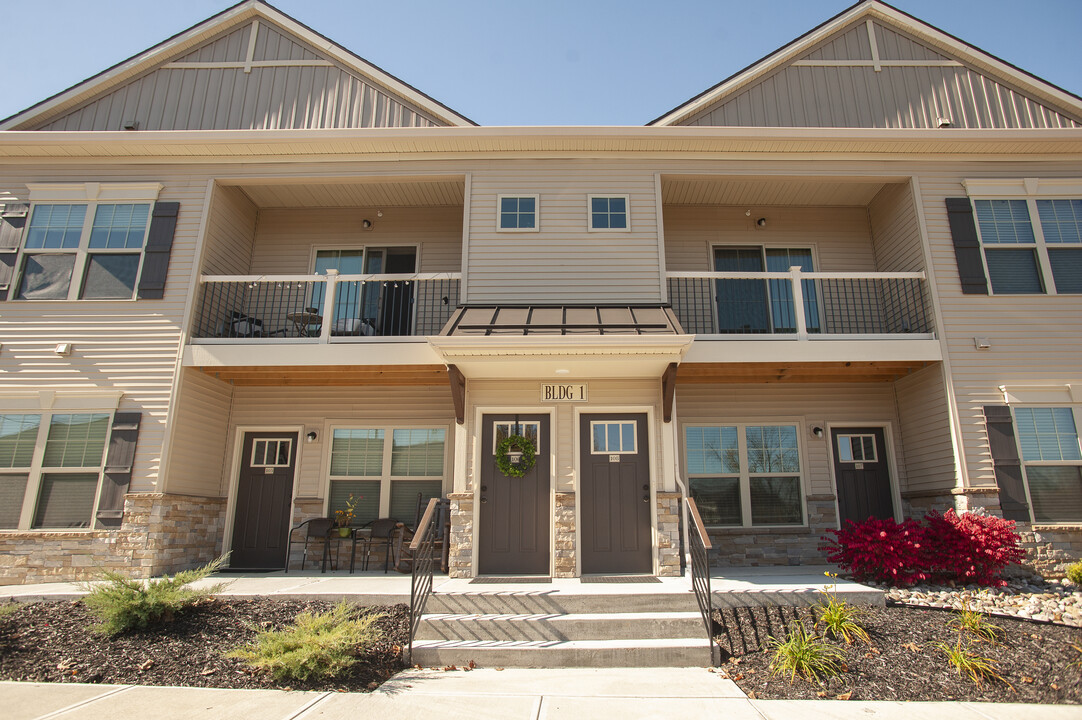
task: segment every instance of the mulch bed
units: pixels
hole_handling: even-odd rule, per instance
[[[835,699],[901,701],[974,701],[1082,704],[1082,668],[1076,665],[1082,656],[1071,644],[1082,647],[1082,629],[1001,617],[990,620],[1006,632],[997,645],[974,643],[970,651],[996,661],[997,672],[1006,682],[987,680],[978,685],[958,673],[935,643],[955,644],[958,633],[945,625],[954,614],[943,610],[906,607],[868,608],[861,622],[873,641],[871,646],[858,641],[851,646],[832,640],[827,641],[842,648],[847,666],[843,673],[819,686],[799,677],[790,684],[788,675],[771,676],[772,653],[765,651],[768,636],[784,639],[788,625],[802,620],[809,629],[815,618],[810,608],[771,608],[714,610],[715,632],[723,651],[722,671],[746,693],[761,699]]]
[[[408,633],[408,608],[404,605],[368,609],[386,615],[377,624],[384,636],[368,654],[362,656],[346,675],[331,682],[277,683],[268,675],[249,669],[241,660],[225,658],[223,654],[252,640],[259,629],[279,629],[291,623],[300,611],[327,611],[335,605],[329,602],[258,599],[215,599],[204,602],[178,615],[174,621],[146,631],[106,638],[88,630],[94,621],[81,601],[32,603],[0,618],[0,679],[42,682],[72,682],[229,688],[370,691],[404,667],[402,656]]]

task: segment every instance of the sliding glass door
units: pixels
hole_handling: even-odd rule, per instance
[[[797,329],[791,281],[787,280],[757,279],[722,279],[715,282],[718,317],[718,332],[725,334],[748,333],[795,333]],[[806,272],[814,271],[811,249],[802,248],[728,247],[714,247],[714,271],[719,272],[757,273],[762,272],[787,272],[794,266]],[[807,328],[809,332],[819,332],[821,327],[817,294],[813,280],[803,280],[802,290]]]

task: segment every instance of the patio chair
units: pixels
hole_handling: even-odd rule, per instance
[[[285,328],[272,331],[264,331],[264,325],[263,320],[235,310],[230,312],[228,323],[219,322],[218,335],[222,337],[263,337],[284,336],[286,332]]]
[[[304,570],[309,546],[313,543],[322,544],[321,560],[329,554],[330,546],[329,537],[336,525],[334,518],[315,518],[304,521],[290,530],[284,571],[288,574],[290,554],[294,544],[303,544],[302,561],[301,571]],[[335,553],[334,566],[337,570],[337,546],[335,544]]]
[[[381,518],[370,522],[366,525],[370,530],[370,535],[365,547],[366,560],[364,566],[366,570],[374,548],[377,552],[382,546],[384,553],[384,573],[388,573],[392,551],[397,541],[397,537],[405,526],[395,518]]]

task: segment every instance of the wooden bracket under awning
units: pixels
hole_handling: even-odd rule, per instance
[[[447,369],[455,414],[457,424],[463,425],[465,418],[465,398],[466,382],[465,377],[458,369],[455,365],[448,365]]]
[[[663,417],[664,423],[670,423],[672,419],[673,411],[678,363],[672,362],[668,366],[662,376]]]

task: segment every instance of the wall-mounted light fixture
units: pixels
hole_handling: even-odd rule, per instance
[[[820,426],[816,426],[812,428],[812,434],[817,438],[822,439],[824,436],[824,429]]]
[[[306,442],[310,443],[314,442],[318,436],[316,431],[309,431],[306,436]]]
[[[761,217],[756,221],[756,225],[760,228],[765,228],[767,224],[767,221],[765,217]]]
[[[362,222],[362,227],[365,229],[369,229],[372,227],[372,223],[369,219],[364,219]]]
[[[73,348],[71,343],[63,342],[65,343],[59,343],[55,346],[54,351],[56,355],[61,356],[70,356],[72,352]]]

